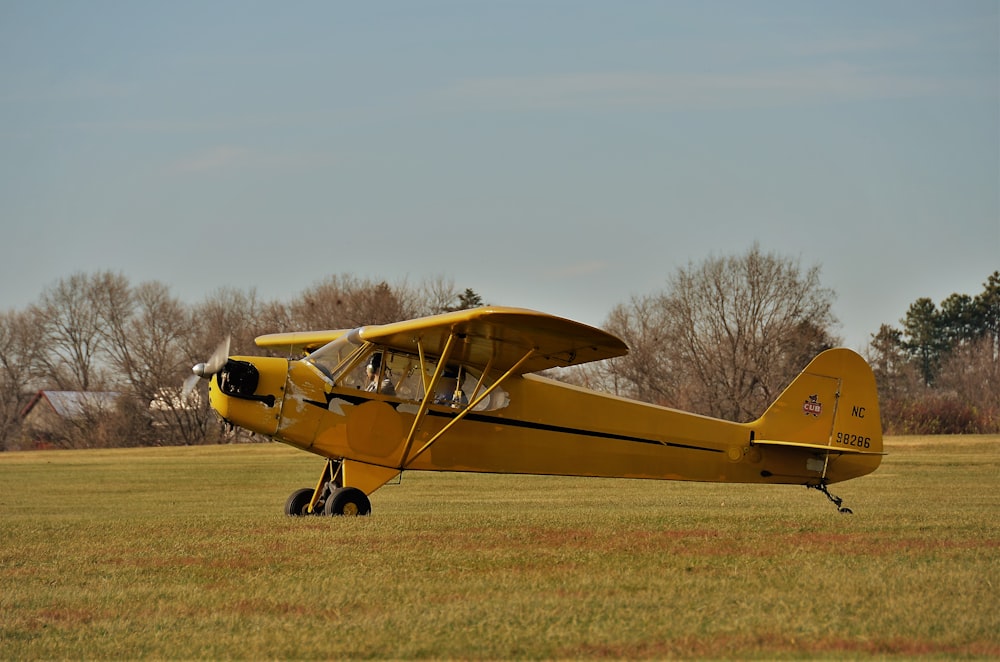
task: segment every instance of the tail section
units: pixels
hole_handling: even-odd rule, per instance
[[[871,473],[879,466],[883,454],[882,431],[875,379],[871,369],[863,358],[851,350],[841,348],[826,351],[818,355],[785,390],[758,420],[750,424],[754,444],[763,447],[775,476],[786,478],[801,477],[806,484],[820,485],[841,481]]]

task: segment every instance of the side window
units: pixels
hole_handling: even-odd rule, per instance
[[[392,355],[385,352],[376,350],[367,353],[355,360],[338,380],[339,385],[372,393],[379,393],[392,396],[396,395],[394,376],[394,367],[391,363]]]
[[[350,364],[343,367],[343,369],[337,377],[336,381],[339,386],[360,390],[367,390],[370,382],[368,378],[369,365],[371,365],[372,355],[369,351],[361,355],[353,358]]]
[[[354,358],[337,380],[339,386],[385,395],[412,402],[420,402],[424,397],[424,385],[430,383],[437,366],[436,360],[427,360],[424,364],[425,373],[421,374],[421,363],[417,355],[373,348],[371,352]],[[481,380],[481,374],[477,369],[455,364],[448,364],[434,389],[431,404],[460,408],[467,407],[482,392],[493,383],[490,379]],[[500,410],[509,404],[509,395],[501,388],[497,388],[475,406],[474,411]]]
[[[486,398],[474,407],[473,411],[485,411],[501,409],[507,407],[510,401],[509,395],[501,386],[491,392]],[[467,396],[470,403],[474,400],[478,392],[484,391],[490,384],[485,383],[481,385],[479,391],[475,391],[479,380],[470,373],[468,373],[463,383],[463,391]]]
[[[385,358],[386,371],[383,380],[387,379],[391,382],[396,396],[404,400],[419,401],[423,398],[423,383],[420,373],[419,357],[413,355],[389,352]]]
[[[489,378],[481,379],[481,372],[475,369],[460,365],[447,365],[435,389],[433,403],[454,408],[465,408],[475,401],[480,394],[491,386],[493,382]],[[506,407],[509,403],[509,395],[501,388],[497,388],[475,406],[473,411],[483,411],[500,409]]]

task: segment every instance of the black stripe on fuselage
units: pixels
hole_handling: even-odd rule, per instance
[[[605,432],[513,419],[470,412],[464,416],[464,420],[550,432],[555,432],[595,438],[616,440],[664,446],[683,449],[720,453],[725,452],[719,449],[620,434]],[[354,404],[360,404],[374,398],[358,395],[328,394],[328,399],[339,398]],[[458,414],[448,411],[440,411],[428,408],[427,414],[433,416],[444,418],[453,418]],[[307,403],[324,409],[328,409],[328,403],[306,400]],[[395,408],[399,406],[398,402],[386,401]]]
[[[673,442],[668,442],[641,437],[582,429],[500,417],[473,413],[469,413],[463,419],[467,420],[550,432],[578,435],[595,438],[619,440],[693,450],[721,453],[723,450]],[[449,418],[454,418],[454,414],[432,410],[428,410],[428,415]]]

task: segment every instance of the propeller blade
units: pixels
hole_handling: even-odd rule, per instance
[[[197,364],[192,369],[193,373],[199,377],[206,379],[219,372],[225,365],[228,360],[230,346],[231,336],[227,336],[225,340],[217,347],[210,357],[207,362]]]
[[[186,402],[196,386],[200,378],[197,374],[193,374],[185,379],[182,390],[181,396],[182,402]]]
[[[231,336],[227,335],[226,339],[219,345],[206,363],[205,373],[209,375],[214,375],[226,365],[229,355]]]

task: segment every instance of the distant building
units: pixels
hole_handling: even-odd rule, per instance
[[[24,447],[47,448],[58,442],[65,433],[68,422],[76,422],[106,415],[114,411],[120,393],[103,391],[99,392],[61,391],[40,390],[36,393],[21,412],[21,432]]]
[[[149,409],[155,414],[169,411],[192,410],[199,410],[202,406],[202,398],[198,390],[189,390],[183,387],[161,387],[156,393],[149,405]]]

